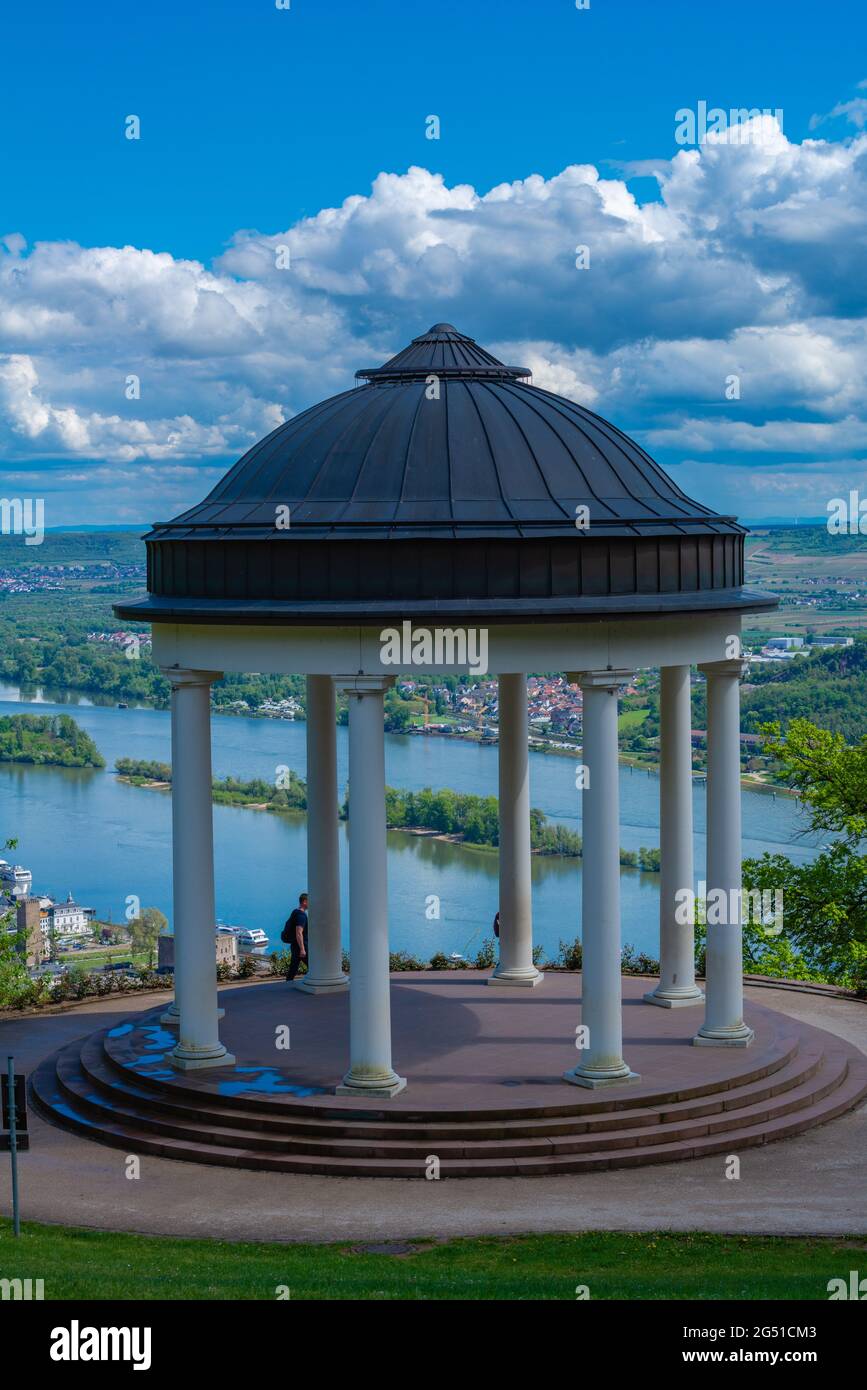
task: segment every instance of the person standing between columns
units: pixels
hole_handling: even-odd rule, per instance
[[[286,977],[289,982],[294,981],[300,967],[301,960],[308,962],[308,893],[300,893],[298,905],[293,911],[284,926],[280,939],[290,946],[291,957],[289,970]]]
[[[563,1078],[571,1083],[591,1088],[640,1080],[622,1057],[622,1036],[618,726],[618,688],[632,680],[630,671],[609,669],[568,675],[569,682],[581,684],[583,700],[583,759],[586,771],[582,796],[582,944],[583,948],[581,1024],[587,1031],[581,1062]]]
[[[660,676],[660,979],[656,989],[644,995],[645,1002],[668,1008],[689,1006],[702,1002],[704,996],[695,982],[694,913],[688,909],[684,922],[681,904],[693,902],[693,835],[690,670],[688,665],[662,666]]]
[[[707,680],[707,818],[705,1019],[693,1043],[702,1046],[748,1046],[754,1038],[753,1030],[743,1021],[743,1001],[740,734],[739,682],[745,666],[741,657],[700,665]]]

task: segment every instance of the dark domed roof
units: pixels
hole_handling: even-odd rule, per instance
[[[506,535],[574,533],[576,505],[589,507],[591,534],[636,534],[649,525],[657,535],[661,524],[677,534],[696,526],[718,534],[741,529],[685,496],[642,448],[613,426],[572,401],[526,384],[526,368],[508,367],[447,324],[437,324],[382,367],[356,373],[372,384],[335,396],[293,417],[248,451],[203,501],[156,532],[175,535],[272,534],[276,505],[289,505],[296,540],[303,535],[456,535],[472,532]]]
[[[430,544],[440,567],[449,546],[449,576],[424,590],[430,600],[466,603],[522,594],[525,582],[502,578],[526,567],[535,596],[549,600],[548,617],[588,611],[587,598],[666,593],[665,607],[746,606],[742,569],[743,527],[686,496],[638,444],[600,417],[570,400],[530,385],[528,368],[507,366],[449,324],[437,323],[382,366],[355,373],[366,384],[326,400],[287,421],[248,451],[202,502],[169,522],[156,524],[148,536],[150,592],[164,597],[281,599],[287,622],[293,604],[338,604],[339,614],[385,611],[373,599],[410,613],[414,593],[409,548]],[[576,531],[576,509],[588,508],[589,528]],[[612,566],[610,548],[618,542],[620,560]],[[124,604],[123,616],[148,616]],[[591,611],[613,611],[597,602]],[[154,600],[144,606],[156,616]]]

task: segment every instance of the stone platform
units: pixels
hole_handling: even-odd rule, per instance
[[[489,990],[484,973],[473,972],[395,974],[391,992],[395,1066],[408,1080],[407,1090],[388,1101],[334,1095],[348,1059],[348,994],[310,996],[280,982],[220,993],[226,1008],[220,1036],[236,1059],[234,1066],[190,1074],[173,1071],[166,1058],[176,1038],[158,1022],[164,1007],[73,1043],[41,1063],[31,1077],[31,1096],[42,1115],[57,1124],[117,1148],[198,1162],[259,1170],[359,1176],[423,1177],[435,1155],[443,1176],[496,1176],[568,1173],[668,1162],[741,1150],[802,1132],[843,1114],[867,1095],[867,1057],[844,1040],[759,1004],[748,1004],[745,1016],[757,1036],[749,1049],[692,1047],[703,1008],[663,1010],[642,1003],[648,980],[624,977],[624,1055],[642,1081],[592,1092],[576,1090],[561,1078],[575,1063],[574,1033],[580,1018],[580,976],[549,972],[539,990]],[[290,1050],[277,1046],[289,1028]]]

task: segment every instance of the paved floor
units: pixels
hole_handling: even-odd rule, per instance
[[[262,1174],[142,1157],[140,1179],[126,1178],[125,1154],[63,1132],[31,1115],[32,1149],[20,1159],[23,1219],[119,1230],[259,1240],[389,1239],[596,1229],[654,1229],[847,1235],[867,1233],[867,1104],[856,1111],[802,1136],[742,1153],[740,1180],[726,1180],[724,1156],[655,1167],[558,1177],[416,1181]],[[121,1021],[160,1001],[154,996],[129,1001],[97,1001],[66,1013],[0,1021],[0,1059],[14,1051],[17,1069],[28,1071],[49,1052],[100,1027]],[[748,988],[748,999],[829,1030],[867,1052],[867,1005],[767,988]],[[9,1210],[9,1162],[0,1155],[0,1206]]]
[[[396,973],[390,990],[394,1063],[410,1084],[387,1102],[387,1113],[492,1113],[581,1103],[607,1111],[618,1093],[608,1089],[580,1090],[565,1086],[561,1077],[581,1060],[575,1048],[575,1029],[580,1017],[576,976],[552,971],[538,989],[490,988],[478,971]],[[334,1096],[333,1089],[346,1070],[349,1045],[349,993],[313,997],[282,982],[222,992],[225,1013],[219,1035],[236,1060],[233,1066],[182,1074],[166,1066],[167,1051],[175,1045],[177,1035],[165,1029],[129,1030],[108,1043],[114,1057],[143,1075],[155,1074],[163,1087],[200,1091],[204,1096],[234,1094],[244,1085],[282,1109],[315,1105],[330,1113],[358,1110],[359,1097]],[[641,1080],[629,1085],[629,1104],[753,1074],[782,1053],[782,1038],[791,1046],[792,1022],[750,1000],[746,1011],[756,1036],[751,1048],[697,1048],[690,1045],[702,1016],[702,1010],[650,1008],[643,1002],[648,980],[627,976],[623,980],[623,1053]],[[283,1086],[297,1088],[297,1094],[279,1092]],[[255,1074],[261,1068],[268,1086]]]

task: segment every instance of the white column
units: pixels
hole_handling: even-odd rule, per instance
[[[342,968],[335,700],[333,679],[327,675],[307,675],[307,885],[310,923],[308,973],[294,981],[296,989],[315,994],[347,990],[349,982]]]
[[[384,694],[394,677],[336,677],[337,687],[346,691],[349,698],[349,804],[350,992],[350,1067],[336,1093],[342,1095],[391,1097],[406,1087],[406,1080],[395,1073],[391,1060],[390,992],[387,888],[384,732]]]
[[[175,901],[173,908],[173,936],[174,958],[173,974],[174,984],[174,998],[161,1017],[160,1022],[165,1026],[178,1027],[180,1019],[180,999],[182,991],[182,981],[177,952],[178,938],[177,890],[175,886],[179,880],[178,858],[180,853],[178,841],[180,836],[174,832],[175,814],[174,800],[172,804],[173,820],[173,894]],[[170,734],[172,751],[176,748],[179,742],[176,727],[177,719],[176,715],[177,707],[173,690],[170,699]],[[162,673],[171,680],[171,673],[162,667]]]
[[[582,972],[582,1023],[590,1032],[576,1069],[565,1074],[565,1080],[590,1088],[640,1079],[622,1058],[622,1044],[618,726],[618,687],[630,681],[632,673],[624,670],[603,670],[569,674],[568,679],[581,685],[583,698],[583,759],[586,769],[583,793],[582,922],[583,965]]]
[[[690,668],[685,665],[661,667],[660,673],[660,981],[656,989],[644,996],[646,1002],[670,1008],[693,1005],[703,1001],[703,993],[695,983],[693,914],[690,908],[693,889],[693,845]]]
[[[170,1058],[172,1065],[181,1070],[234,1064],[234,1059],[219,1040],[216,977],[212,789],[210,729],[210,684],[221,675],[213,671],[161,668],[172,686],[172,816],[173,838],[173,920],[175,943],[176,1002],[179,1008],[179,1038]]]
[[[705,985],[706,1000],[705,1019],[693,1043],[711,1046],[748,1046],[755,1034],[743,1021],[743,979],[742,946],[740,734],[739,683],[744,667],[741,658],[701,665],[707,680],[707,844],[706,899],[707,931]]]
[[[545,978],[533,963],[528,722],[526,675],[522,674],[499,675],[498,689],[499,829],[499,907],[500,917],[499,962],[487,984],[499,986],[534,987]]]

